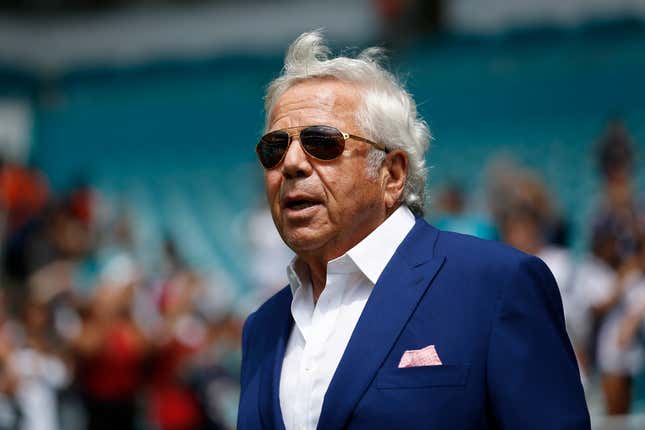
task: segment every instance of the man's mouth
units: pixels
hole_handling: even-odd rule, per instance
[[[308,196],[298,195],[288,196],[283,200],[283,206],[286,210],[295,212],[299,211],[303,211],[309,208],[319,205],[320,201],[312,197]]]
[[[313,201],[307,200],[295,200],[286,203],[285,207],[292,210],[300,210],[308,208],[318,204],[318,203]]]

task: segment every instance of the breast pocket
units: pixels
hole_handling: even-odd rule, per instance
[[[463,386],[467,383],[470,365],[441,365],[439,366],[425,366],[405,368],[384,368],[379,371],[376,377],[376,388],[384,390],[387,389],[398,389],[413,388]]]

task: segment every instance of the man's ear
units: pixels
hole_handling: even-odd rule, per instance
[[[385,204],[388,211],[396,207],[401,200],[408,173],[408,161],[407,154],[401,150],[395,150],[388,153],[382,164],[383,183]]]

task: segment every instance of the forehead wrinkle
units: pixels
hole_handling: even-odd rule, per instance
[[[270,130],[292,126],[321,124],[336,126],[339,119],[345,125],[353,128],[356,124],[356,112],[360,104],[360,88],[355,84],[332,79],[321,78],[302,82],[296,84],[285,91],[274,106],[269,127]]]
[[[283,112],[278,112],[274,117],[271,123],[272,129],[277,124],[288,118],[291,121],[288,121],[288,126],[290,126],[292,122],[297,120],[303,117],[312,118],[325,118],[329,116],[327,111],[323,110],[313,107],[304,107],[302,108],[298,108],[286,110]],[[317,124],[322,122],[313,120],[313,122],[310,119],[307,124],[302,124],[300,125],[312,125]],[[323,122],[328,122],[328,120]],[[308,123],[312,122],[311,124]]]
[[[296,100],[289,100],[294,96],[288,97],[286,101],[279,101],[273,114],[271,124],[273,125],[289,116],[296,116],[294,117],[317,115],[315,114],[329,115],[329,113],[335,111],[334,107],[337,106],[334,95],[324,96],[320,96],[317,94],[307,98],[301,96],[294,99]]]

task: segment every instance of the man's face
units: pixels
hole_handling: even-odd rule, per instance
[[[367,178],[366,157],[372,146],[350,138],[346,142],[344,153],[337,160],[321,161],[312,158],[303,152],[298,135],[294,136],[282,163],[273,169],[265,170],[266,192],[274,221],[284,241],[300,256],[313,256],[327,261],[341,255],[357,243],[385,219],[385,207],[381,175],[376,179]],[[356,86],[333,79],[315,79],[301,82],[288,89],[278,100],[271,114],[269,131],[309,125],[329,125],[348,133],[363,136],[363,132],[357,127],[355,116],[361,100],[359,90]]]

